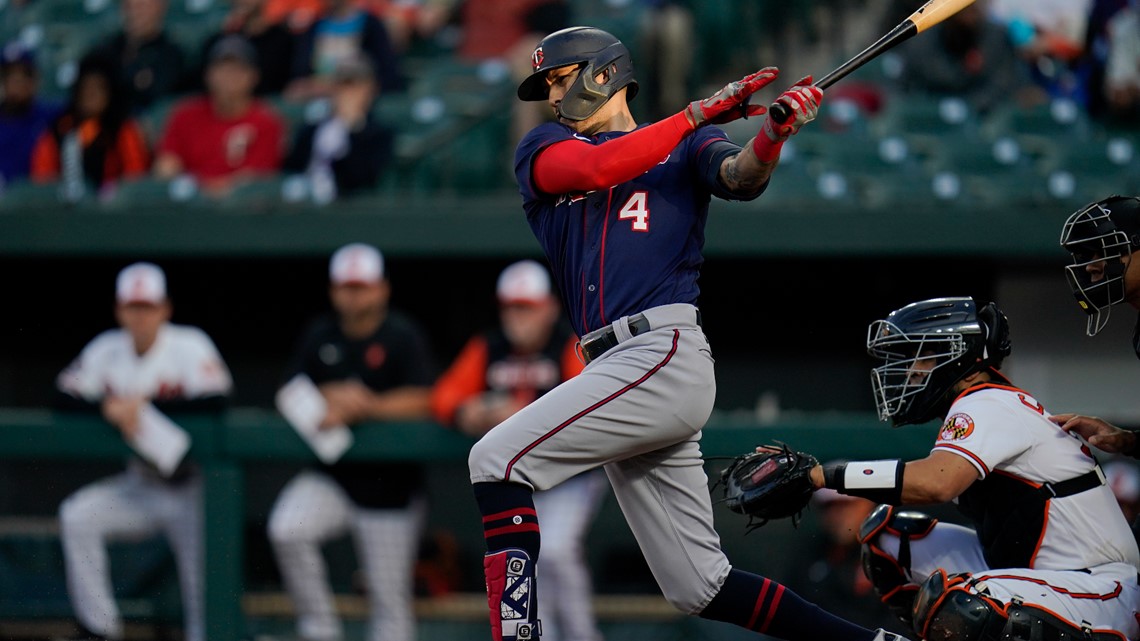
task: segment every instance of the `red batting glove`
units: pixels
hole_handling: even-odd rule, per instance
[[[767,67],[738,81],[730,83],[709,98],[691,103],[682,112],[693,129],[709,124],[724,124],[742,118],[767,114],[767,107],[748,104],[752,94],[771,83],[778,77],[779,71],[774,67]]]
[[[798,132],[801,127],[816,118],[823,95],[823,91],[812,84],[812,76],[808,75],[799,81],[780,96],[776,101],[782,103],[791,110],[793,116],[783,123],[776,123],[770,115],[765,121],[760,133],[753,139],[753,149],[758,159],[767,162],[774,160],[779,156],[780,146],[791,136]]]

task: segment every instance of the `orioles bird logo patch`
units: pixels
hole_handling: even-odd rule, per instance
[[[964,439],[971,435],[974,429],[974,423],[972,419],[969,415],[962,413],[958,413],[949,417],[941,429],[938,440],[943,441],[951,441]]]
[[[532,54],[532,66],[534,70],[538,69],[542,63],[544,59],[544,55],[542,47],[538,47]]]

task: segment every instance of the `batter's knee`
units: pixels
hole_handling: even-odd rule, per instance
[[[497,456],[501,456],[490,443],[491,439],[484,437],[474,444],[469,453],[468,462],[471,482],[495,482],[504,480],[503,473],[500,469],[502,466],[494,463]]]
[[[668,603],[681,612],[688,615],[697,615],[705,608],[715,595],[715,588],[712,594],[705,590],[700,589],[705,586],[687,584],[683,585],[660,586],[664,597]]]

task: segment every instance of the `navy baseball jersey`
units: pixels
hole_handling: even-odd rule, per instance
[[[516,172],[528,221],[550,262],[575,332],[580,336],[623,317],[652,307],[675,303],[695,304],[699,294],[698,280],[710,196],[738,199],[720,184],[717,176],[723,160],[740,150],[716,127],[705,127],[684,138],[660,164],[635,179],[594,193],[542,194],[535,185],[532,170],[535,157],[550,145],[573,138],[596,145],[627,134],[623,132],[606,132],[587,138],[564,125],[551,122],[536,127],[522,139],[516,153]]]

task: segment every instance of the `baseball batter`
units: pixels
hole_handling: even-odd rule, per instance
[[[718,543],[699,441],[716,397],[713,360],[696,305],[704,230],[710,198],[751,199],[762,193],[778,160],[782,143],[815,116],[823,94],[805,78],[779,97],[795,114],[785,125],[764,119],[760,133],[741,149],[712,125],[766,112],[748,98],[778,77],[775,68],[762,69],[654,125],[638,126],[627,105],[638,91],[628,50],[611,34],[590,27],[575,27],[547,35],[533,53],[533,72],[517,90],[521,100],[546,101],[558,118],[527,133],[516,150],[516,170],[526,217],[550,262],[587,367],[496,427],[472,448],[469,464],[488,549],[484,564],[493,638],[497,641],[539,638],[534,564],[540,552],[540,527],[531,494],[603,465],[620,506],[666,598],[681,611],[787,639],[847,639],[859,641],[888,637],[831,615],[773,581],[732,567]]]
[[[76,360],[57,377],[65,407],[98,411],[130,442],[137,441],[146,415],[180,412],[216,412],[222,410],[233,386],[230,374],[212,341],[200,329],[168,323],[172,309],[167,298],[165,274],[151,263],[137,263],[122,270],[117,278],[115,314],[121,328],[104,332],[87,345]],[[64,500],[60,508],[60,523],[68,590],[77,619],[90,639],[123,639],[124,628],[114,598],[106,544],[112,540],[132,540],[163,533],[175,556],[182,598],[186,641],[204,641],[203,587],[202,492],[200,475],[195,464],[185,461],[167,476],[142,458],[133,458],[124,473],[85,486]]]
[[[868,351],[883,363],[873,371],[873,386],[880,417],[896,425],[919,424],[944,415],[944,422],[930,455],[920,460],[851,461],[814,467],[812,484],[884,503],[870,515],[861,528],[865,569],[882,598],[921,638],[978,641],[1000,638],[1022,641],[1046,638],[1125,639],[1140,636],[1137,613],[1140,608],[1140,551],[1103,473],[1088,447],[1050,422],[1048,412],[1031,394],[1014,386],[998,369],[1010,351],[1007,320],[995,304],[981,305],[970,298],[940,298],[913,303],[870,325]],[[895,506],[933,504],[954,501],[975,528],[942,523],[918,511],[901,511]]]

